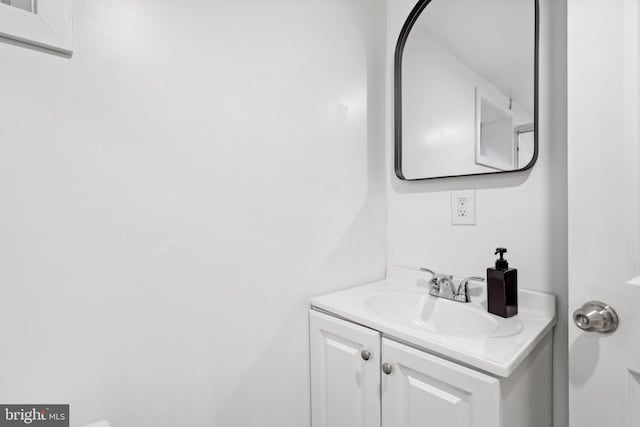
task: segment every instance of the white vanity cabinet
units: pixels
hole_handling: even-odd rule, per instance
[[[311,385],[312,403],[312,427],[380,427],[380,332],[311,310],[310,316]]]
[[[494,427],[547,427],[551,425],[551,402],[550,397],[551,353],[550,334],[510,377],[505,378],[489,375],[382,336],[381,332],[311,309],[310,314],[310,340],[312,419],[312,427]]]

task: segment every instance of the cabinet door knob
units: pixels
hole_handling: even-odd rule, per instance
[[[382,366],[382,371],[386,374],[388,375],[391,374],[392,370],[392,365],[388,363],[383,363]]]
[[[370,352],[366,350],[362,350],[361,353],[361,357],[364,361],[368,361],[370,359],[371,355],[371,353]]]

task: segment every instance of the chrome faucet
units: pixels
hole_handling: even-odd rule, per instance
[[[484,278],[474,276],[463,279],[457,288],[456,288],[453,277],[452,275],[439,274],[427,268],[421,268],[420,270],[431,274],[432,276],[429,282],[429,295],[465,303],[471,302],[468,285],[470,281],[476,281],[483,282]]]

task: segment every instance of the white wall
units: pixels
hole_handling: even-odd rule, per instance
[[[307,306],[313,294],[383,277],[385,261],[385,206],[383,128],[385,2],[368,0],[295,1],[291,0],[75,1],[75,54],[71,60],[8,43],[0,43],[0,195],[0,269],[2,293],[0,300],[0,402],[70,402],[73,427],[106,416],[117,426],[305,426],[309,421]]]
[[[413,267],[425,267],[462,276],[484,275],[487,267],[494,265],[494,247],[503,246],[509,248],[508,258],[511,264],[519,269],[519,287],[555,293],[558,297],[558,325],[555,330],[554,345],[554,420],[556,427],[565,427],[567,423],[567,334],[566,330],[567,256],[566,100],[566,1],[541,0],[541,8],[539,160],[530,172],[503,175],[450,179],[421,182],[402,182],[393,173],[393,142],[392,102],[388,102],[387,151],[389,264]],[[393,55],[398,33],[415,0],[388,0],[387,91],[390,101],[393,87]],[[450,190],[476,188],[476,226],[451,226],[450,221]]]

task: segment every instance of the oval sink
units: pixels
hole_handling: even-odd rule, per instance
[[[419,293],[403,292],[395,292],[370,296],[364,303],[372,312],[389,320],[436,334],[450,336],[476,338],[503,337],[516,334],[522,330],[522,324],[517,317],[505,319],[489,314],[484,307],[478,304],[456,302]]]
[[[415,324],[429,331],[442,334],[469,337],[483,337],[492,336],[499,328],[498,320],[494,318],[486,312],[482,311],[480,306],[434,298],[430,298],[424,306],[421,314],[420,319],[413,320]]]
[[[418,294],[405,292],[389,292],[389,293],[373,295],[365,300],[365,305],[373,312],[387,319],[395,321],[410,321],[420,315],[421,308],[424,304],[425,297]]]

